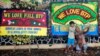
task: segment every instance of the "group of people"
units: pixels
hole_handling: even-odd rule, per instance
[[[71,21],[70,23],[69,21],[69,28],[68,32],[69,30],[68,39],[67,46],[65,50],[65,54],[66,53],[70,51],[73,51],[74,47],[75,47],[77,53],[81,53],[82,52],[86,54],[87,54],[86,50],[87,52],[87,46],[88,48],[87,43],[85,39],[85,34],[89,29],[90,26],[89,25],[85,27],[85,28],[81,30],[75,23],[76,22]]]

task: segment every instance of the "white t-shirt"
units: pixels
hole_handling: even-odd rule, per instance
[[[75,38],[75,27],[69,27],[69,31],[68,38],[73,39]]]

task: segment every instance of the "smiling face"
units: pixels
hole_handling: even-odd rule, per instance
[[[74,24],[69,25],[72,27],[73,27],[76,25]]]
[[[71,27],[74,27],[75,25],[76,24],[72,21],[69,23]]]

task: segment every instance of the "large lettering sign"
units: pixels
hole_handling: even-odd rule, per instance
[[[47,36],[47,29],[46,20],[47,16],[46,18],[46,12],[36,11],[22,10],[3,10],[2,13],[2,20],[0,28],[0,35],[26,35],[41,36]]]
[[[89,22],[91,26],[90,25],[90,29],[88,33],[86,34],[93,35],[97,35],[98,34],[97,19],[97,10],[98,6],[97,8],[98,3],[96,2],[90,2],[88,3],[52,3],[52,7],[51,5],[52,9],[52,20],[51,18],[52,24],[52,34],[55,35],[67,35],[68,33],[68,29],[69,23],[70,21],[74,21],[80,28],[80,29],[84,29],[85,25]]]

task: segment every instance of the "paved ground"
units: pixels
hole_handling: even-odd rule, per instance
[[[28,51],[30,50],[18,50],[14,51],[10,50],[3,51],[5,50],[1,51],[0,52],[0,56],[100,56],[100,49],[92,48],[87,51],[89,53],[86,55],[81,53],[79,54],[74,52],[72,53],[73,52],[66,54],[63,52],[63,49],[59,49],[47,50],[41,50],[37,49],[31,50],[31,52]]]

